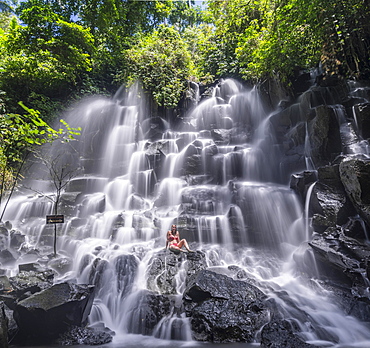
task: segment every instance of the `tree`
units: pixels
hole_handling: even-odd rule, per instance
[[[181,32],[182,32],[188,28],[193,26],[202,24],[204,21],[201,8],[199,6],[195,6],[195,1],[183,0],[173,2],[173,7],[168,17],[168,24],[173,26]]]
[[[309,0],[259,0],[255,1],[245,0],[230,0],[223,2],[208,0],[210,20],[215,24],[215,35],[208,53],[209,58],[208,69],[217,76],[234,74],[245,79],[259,81],[267,77],[274,77],[288,83],[293,76],[295,70],[312,68],[321,63],[326,74],[338,74],[344,77],[365,78],[370,77],[370,27],[368,19],[370,14],[370,9],[363,0]]]
[[[122,52],[132,46],[136,41],[136,34],[147,33],[164,21],[174,6],[174,2],[166,0],[152,1],[143,1],[127,0],[127,1],[115,0],[36,0],[42,6],[49,6],[51,10],[65,21],[73,22],[89,29],[93,36],[96,49],[91,55],[94,69],[89,77],[92,77],[94,83],[101,87],[102,89],[116,87],[114,79],[118,69],[122,69],[124,61],[122,58]],[[21,3],[20,11],[23,11],[36,1],[34,0],[29,0]]]
[[[125,52],[127,59],[127,64],[131,69],[124,71],[120,78],[121,82],[128,81],[132,82],[138,80],[142,83],[144,89],[150,92],[152,97],[158,105],[166,107],[175,107],[179,101],[186,86],[185,83],[192,74],[193,68],[190,54],[187,48],[185,41],[181,39],[180,35],[174,28],[163,25],[157,30],[150,34],[143,37],[137,46],[135,46]]]
[[[41,119],[39,112],[28,108],[21,103],[21,105],[27,113],[23,115],[17,114],[5,114],[0,116],[0,161],[1,169],[0,178],[1,182],[0,191],[0,206],[2,205],[4,196],[8,193],[8,200],[2,207],[0,222],[2,219],[8,202],[18,181],[22,167],[27,157],[39,147],[44,144],[53,142],[58,139],[62,141],[69,141],[79,134],[80,129],[71,127],[63,120],[60,121],[63,127],[57,130],[49,126],[45,121]]]
[[[3,0],[1,1],[0,2],[0,12],[9,14],[9,13],[13,12],[13,8],[16,3],[16,1]]]
[[[46,170],[47,170],[48,178],[51,182],[54,190],[52,195],[37,191],[36,192],[44,196],[53,202],[52,214],[58,215],[59,211],[58,209],[61,197],[63,191],[70,181],[74,178],[79,174],[80,168],[76,167],[73,163],[73,161],[66,161],[62,152],[60,152],[57,154],[53,154],[52,152],[46,153],[45,149],[41,149],[44,150],[41,153],[37,151],[35,157],[38,161],[38,164],[41,163],[45,166]],[[57,225],[58,224],[54,223],[54,243],[53,241],[54,256],[58,255],[57,254]],[[33,190],[32,186],[30,189]]]
[[[1,36],[2,58],[0,62],[0,89],[6,93],[5,98],[8,112],[21,113],[18,102],[22,101],[33,108],[38,107],[44,117],[52,112],[50,105],[55,104],[59,101],[64,101],[70,94],[81,86],[85,76],[91,69],[91,60],[90,55],[94,49],[92,36],[88,30],[74,23],[67,22],[51,10],[50,6],[41,6],[39,0],[28,1],[28,7],[24,6],[23,10],[20,14],[22,26],[14,20],[7,31]]]

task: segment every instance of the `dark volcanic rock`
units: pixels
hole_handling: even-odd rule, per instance
[[[337,155],[341,153],[341,141],[339,129],[339,125],[336,114],[335,109],[331,107],[322,105],[315,109],[316,116],[309,124],[309,138],[312,149],[311,148],[312,159],[316,166],[326,165],[330,161]]]
[[[190,281],[184,293],[184,303],[186,314],[190,318],[191,326],[193,333],[195,339],[201,341],[224,342],[253,342],[256,332],[268,321],[269,315],[269,310],[266,305],[265,301],[265,296],[262,292],[252,285],[245,281],[235,280],[225,275],[206,270],[202,270],[195,276]]]
[[[317,181],[317,172],[315,171],[305,171],[301,173],[292,174],[290,181],[290,188],[292,189],[299,195],[303,202],[306,200],[307,191],[312,184]]]
[[[276,320],[271,322],[264,326],[261,333],[261,347],[266,348],[311,348],[316,346],[306,343],[295,334],[300,331],[295,324],[294,326],[294,322],[290,322],[286,320]]]
[[[52,270],[48,269],[41,270],[41,268],[32,268],[34,264],[27,264],[27,268],[25,265],[20,265],[20,271],[18,275],[13,277],[9,278],[9,280],[15,292],[18,299],[22,299],[27,296],[41,291],[46,289],[52,286],[54,278],[54,273]],[[28,295],[24,295],[27,293]]]
[[[168,296],[159,295],[147,290],[143,290],[133,295],[133,296],[128,309],[127,318],[128,325],[127,329],[129,333],[147,335],[152,335],[154,329],[164,317],[170,314],[171,302]]]
[[[335,187],[325,185],[320,182],[315,184],[310,201],[310,209],[313,214],[318,214],[323,218],[319,219],[315,215],[312,223],[316,231],[323,232],[327,227],[339,225],[346,223],[349,216],[357,214],[344,190],[335,189]]]
[[[112,334],[104,331],[101,331],[90,328],[85,328],[73,326],[70,330],[66,331],[68,332],[63,333],[58,341],[60,344],[65,346],[78,345],[82,344],[95,346],[98,345],[109,343],[112,341]]]
[[[6,315],[5,316],[4,303],[2,302],[0,302],[0,347],[3,348],[7,348],[8,346],[8,325]]]
[[[328,286],[340,289],[339,295],[339,300],[347,313],[366,321],[370,321],[370,298],[368,289],[370,270],[370,247],[352,238],[346,236],[340,228],[329,228],[324,234],[315,236],[309,244],[312,248],[316,260],[317,268],[320,273],[320,279],[325,281]],[[345,302],[343,294],[346,294]]]
[[[353,158],[349,157],[341,162],[339,168],[341,180],[347,193],[360,216],[364,219],[368,226],[370,226],[370,159],[365,159]]]
[[[167,250],[155,254],[150,263],[150,266],[147,271],[147,283],[148,289],[155,291],[159,291],[163,294],[169,295],[177,293],[177,285],[176,275],[182,265],[182,263],[186,261],[184,268],[186,272],[186,281],[194,274],[201,270],[206,268],[205,256],[202,252],[186,253],[182,253],[177,255]]]
[[[90,312],[93,300],[93,286],[71,284],[67,283],[60,283],[33,295],[19,302],[14,310],[14,317],[20,330],[18,338],[23,337],[31,342],[42,342],[57,338],[59,334],[65,332],[69,326],[73,325],[78,326],[83,326],[87,321],[88,316]]]

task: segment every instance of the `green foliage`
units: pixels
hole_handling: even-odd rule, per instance
[[[193,70],[192,74],[191,79],[196,81],[203,82],[206,84],[213,81],[214,76],[216,73],[209,67],[209,63],[211,59],[210,46],[215,47],[210,43],[213,37],[213,33],[214,27],[210,24],[204,23],[200,25],[195,25],[187,27],[181,34],[182,38],[186,43],[187,49],[190,54],[193,65]]]
[[[188,28],[193,26],[203,24],[204,20],[201,8],[199,6],[195,6],[194,1],[180,0],[173,2],[173,7],[168,17],[168,23],[173,26],[178,30],[182,32]]]
[[[135,37],[137,33],[146,33],[150,31],[163,21],[169,14],[174,5],[173,1],[139,1],[127,0],[127,1],[115,0],[38,0],[39,2],[49,6],[54,13],[59,15],[66,21],[74,20],[78,24],[89,29],[94,38],[96,50],[91,53],[91,57],[93,70],[88,78],[100,88],[113,90],[118,88],[114,80],[117,70],[122,69],[123,60],[121,55],[123,50],[128,49],[135,41]],[[24,10],[27,5],[32,1],[26,1],[25,5],[21,4],[21,10]],[[84,89],[91,89],[85,84]]]
[[[143,37],[137,46],[125,51],[127,61],[130,69],[125,71],[123,75],[119,76],[122,82],[127,80],[132,82],[137,80],[141,81],[144,89],[151,92],[153,98],[158,105],[169,107],[175,107],[179,101],[184,90],[186,80],[191,76],[192,70],[192,64],[191,57],[186,44],[177,31],[171,27],[165,26],[161,26],[159,29],[148,35]]]
[[[282,0],[278,1],[268,0],[231,0],[223,2],[209,0],[209,15],[216,27],[213,42],[209,50],[209,69],[217,76],[236,74],[245,79],[260,80],[266,77],[277,77],[283,81],[288,82],[296,69],[306,69],[314,67],[321,61],[327,73],[333,73],[349,77],[369,76],[370,64],[369,56],[370,36],[370,26],[368,21],[370,10],[362,0]]]
[[[61,109],[62,103],[83,93],[104,92],[113,92],[123,83],[139,79],[158,104],[167,107],[172,107],[179,101],[187,78],[202,81],[229,76],[256,81],[269,77],[276,77],[288,84],[297,69],[309,69],[321,63],[327,73],[336,73],[347,77],[370,78],[370,7],[362,0],[230,0],[226,1],[208,0],[208,11],[201,11],[194,1],[46,0],[27,0],[21,2],[16,12],[22,25],[9,14],[1,13],[0,22],[0,90],[6,93],[1,98],[7,112],[21,113],[18,102],[22,100],[26,104],[41,111],[43,118]]]
[[[18,101],[23,101],[35,107],[32,103],[32,99],[37,99],[36,95],[53,100],[63,100],[80,84],[85,74],[91,70],[91,62],[90,55],[94,48],[92,36],[88,30],[74,23],[67,22],[51,11],[49,6],[40,6],[37,1],[28,2],[29,6],[24,9],[20,16],[23,25],[13,22],[7,31],[1,37],[2,54],[0,64],[0,89],[6,92],[7,103],[11,111],[20,112]],[[39,105],[43,114],[50,110]]]
[[[48,125],[40,116],[40,112],[33,109],[27,108],[24,104],[20,103],[21,107],[27,112],[24,114],[5,114],[0,116],[0,178],[1,182],[0,189],[0,204],[5,193],[9,192],[11,193],[17,181],[20,169],[27,155],[35,150],[40,146],[44,144],[59,140],[63,142],[67,142],[75,139],[80,133],[80,128],[72,128],[64,120],[60,120],[61,128],[55,129]]]
[[[15,6],[16,2],[15,0],[11,1],[7,0],[3,1],[4,0],[0,1],[0,12],[3,13],[8,14],[12,12],[13,12],[14,4]]]
[[[64,120],[60,120],[62,127],[56,130],[47,124],[40,116],[40,112],[27,107],[22,103],[20,101],[20,105],[27,113],[22,115],[18,114],[6,114],[0,116],[0,146],[3,151],[3,156],[5,156],[5,162],[9,164],[21,161],[25,152],[32,151],[34,146],[39,146],[48,142],[52,142],[58,139],[62,141],[66,141],[73,140],[76,135],[79,135],[80,128],[71,128]]]

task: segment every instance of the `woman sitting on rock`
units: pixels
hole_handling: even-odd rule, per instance
[[[187,243],[186,239],[181,239],[180,241],[180,236],[178,231],[176,225],[172,225],[170,230],[167,232],[166,245],[166,250],[167,248],[171,251],[177,254],[179,254],[181,251],[184,252],[186,251],[181,248],[184,247],[189,252],[193,252],[189,247],[188,243]]]

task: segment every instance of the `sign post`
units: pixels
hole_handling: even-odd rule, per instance
[[[47,215],[46,218],[46,224],[51,224],[64,223],[64,215]]]

